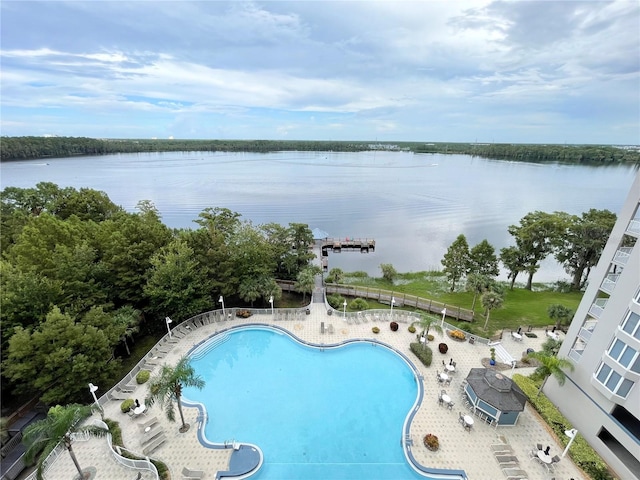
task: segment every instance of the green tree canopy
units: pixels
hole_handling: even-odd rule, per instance
[[[14,335],[10,338],[6,360],[3,364],[3,375],[12,382],[17,391],[40,396],[40,400],[45,404],[65,403],[86,397],[86,386],[89,382],[100,383],[108,383],[118,366],[118,360],[111,360],[113,346],[105,332],[85,321],[76,323],[70,315],[61,313],[58,308],[54,308],[47,316],[45,321],[33,329],[16,327]]]
[[[498,261],[495,251],[495,248],[485,239],[478,244],[471,248],[469,256],[469,272],[488,277],[495,277],[499,274]]]
[[[450,246],[444,256],[441,262],[444,267],[443,271],[451,282],[451,292],[455,290],[456,283],[469,272],[470,253],[468,243],[466,237],[461,233]]]
[[[539,211],[535,211],[524,216],[520,221],[520,225],[513,225],[509,226],[508,231],[515,239],[518,250],[522,255],[524,271],[528,272],[528,280],[525,288],[531,291],[532,287],[533,275],[537,272],[540,266],[540,262],[552,253],[554,245],[558,243],[558,238],[563,234],[564,228],[564,214],[557,213],[551,214]]]
[[[566,222],[566,231],[556,239],[556,260],[563,265],[567,273],[572,276],[572,289],[578,290],[583,287],[591,270],[597,263],[611,231],[616,221],[616,215],[608,210],[601,210],[591,209],[587,212],[583,212],[581,216],[568,216]]]
[[[207,282],[193,257],[193,250],[181,239],[174,239],[168,246],[161,249],[151,260],[151,270],[144,292],[149,300],[149,310],[157,318],[164,318],[168,315],[179,321],[211,308],[213,304],[213,300],[206,288]]]

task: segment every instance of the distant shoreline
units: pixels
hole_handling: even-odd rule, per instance
[[[97,139],[82,137],[3,137],[0,146],[0,161],[33,160],[88,155],[101,155],[127,153],[195,151],[220,152],[257,152],[264,153],[284,151],[347,152],[372,151],[403,151],[418,154],[458,154],[476,156],[490,159],[539,163],[560,163],[594,165],[640,164],[640,146],[521,144],[418,142],[311,141],[247,140],[195,140],[125,139]]]

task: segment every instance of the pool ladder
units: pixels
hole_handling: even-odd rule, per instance
[[[233,439],[229,440],[226,440],[224,443],[224,447],[227,448],[231,447],[235,450],[239,450],[241,445],[239,442],[237,442]]]

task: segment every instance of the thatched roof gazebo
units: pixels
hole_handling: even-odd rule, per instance
[[[494,369],[486,368],[472,368],[466,379],[465,392],[475,411],[480,411],[500,425],[515,425],[526,404],[527,398],[523,391],[509,378]]]

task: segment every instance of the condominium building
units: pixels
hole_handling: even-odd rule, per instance
[[[574,371],[567,370],[567,380],[563,387],[553,380],[548,381],[544,391],[579,432],[610,466],[620,479],[640,479],[640,233],[640,172],[636,177],[597,265],[589,277],[589,284],[573,319],[559,353],[560,357],[568,358],[574,365]]]

